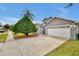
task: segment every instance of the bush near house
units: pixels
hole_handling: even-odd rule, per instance
[[[55,49],[47,54],[45,55],[48,56],[79,56],[79,40],[70,40],[68,41],[59,47]]]

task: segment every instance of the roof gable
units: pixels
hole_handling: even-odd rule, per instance
[[[75,21],[73,21],[61,18],[57,17],[55,17],[49,21],[45,26],[50,25],[58,25],[71,24],[76,24]]]

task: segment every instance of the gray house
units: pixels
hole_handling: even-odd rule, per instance
[[[0,22],[0,33],[4,32],[5,31],[2,24]]]
[[[76,39],[76,35],[79,31],[78,30],[79,28],[76,22],[74,21],[69,20],[60,18],[58,17],[53,17],[55,18],[50,17],[49,18],[45,18],[43,21],[43,23],[41,27],[41,30],[39,31],[43,32],[41,33],[49,36],[53,36],[60,37],[70,39]]]
[[[38,34],[42,34],[42,24],[36,23],[35,26],[36,24],[37,32]]]

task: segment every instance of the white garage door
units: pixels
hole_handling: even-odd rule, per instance
[[[70,28],[47,28],[47,35],[54,36],[56,36],[64,38],[68,38],[69,40],[70,36]]]

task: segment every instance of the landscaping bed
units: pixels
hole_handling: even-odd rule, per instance
[[[59,47],[55,49],[47,54],[45,55],[48,56],[79,56],[79,40],[70,40],[68,41]]]
[[[7,38],[8,33],[7,32],[3,32],[5,33],[0,34],[0,42],[5,42]]]
[[[28,38],[33,37],[37,36],[35,35],[37,34],[29,33],[29,35],[27,37],[25,34],[19,33],[17,34],[13,34],[15,39],[19,39],[26,38],[30,37]]]

